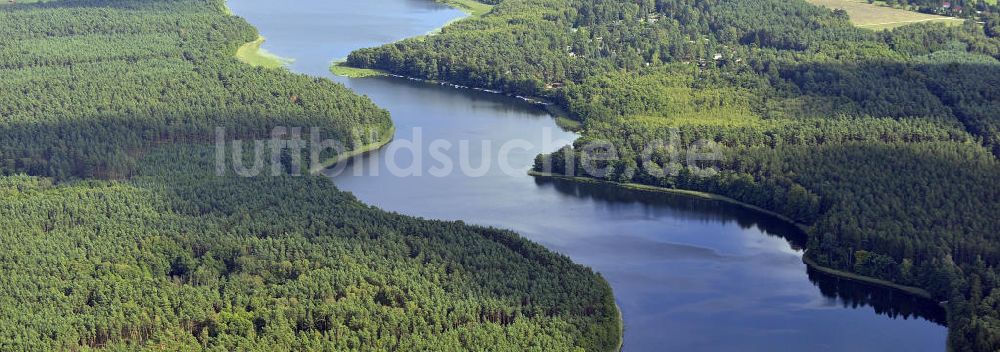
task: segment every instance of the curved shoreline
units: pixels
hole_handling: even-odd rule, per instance
[[[352,149],[338,154],[332,158],[325,161],[315,168],[311,170],[314,173],[319,173],[328,169],[342,162],[352,160],[380,150],[391,143],[394,140],[396,129],[393,124],[383,136],[383,138],[375,142]]]
[[[623,348],[624,342],[624,325],[623,314],[620,306],[616,302],[615,306],[617,314],[619,336],[617,346],[610,352],[621,352]]]
[[[392,126],[387,133],[388,137],[376,142],[345,152],[339,154],[333,158],[323,163],[323,167],[312,171],[315,173],[322,172],[339,163],[356,159],[372,153],[377,152],[391,143],[395,137],[395,126]],[[624,344],[624,324],[623,313],[620,306],[616,302],[615,306],[618,336],[616,346],[609,352],[621,352]],[[609,286],[605,279],[605,283]]]
[[[440,26],[422,35],[400,39],[395,42],[412,39],[417,39],[438,34],[446,27],[456,22],[467,19],[480,17],[492,10],[495,5],[487,5],[474,0],[432,0],[435,2],[463,12],[466,16],[459,17],[448,21]],[[413,78],[396,75],[390,72],[378,69],[357,67],[346,65],[347,57],[341,59],[337,59],[331,62],[329,69],[330,73],[339,76],[351,78],[360,78],[378,76],[394,76],[404,78]]]
[[[824,266],[817,263],[804,254],[803,261],[808,267],[815,269],[825,274],[840,278],[893,289],[921,298],[934,301],[932,295],[927,291],[921,288],[899,284],[889,281],[835,269]],[[942,302],[936,302],[943,307]]]
[[[579,176],[569,176],[540,172],[531,169],[527,175],[539,178],[545,178],[566,180],[576,182],[603,184],[629,189],[648,192],[668,193],[709,200],[720,201],[739,206],[776,218],[794,226],[808,236],[809,235],[808,226],[797,222],[781,214],[722,195],[692,190],[667,188],[633,183],[622,183]],[[831,276],[896,290],[923,299],[933,301],[944,308],[943,303],[935,301],[932,295],[924,289],[917,287],[904,285],[872,277],[844,271],[824,266],[816,262],[803,253],[802,260],[806,266]]]
[[[503,94],[503,92],[471,87],[460,86],[446,82],[433,81],[399,75],[376,69],[354,67],[345,65],[345,60],[335,61],[328,68],[329,72],[334,75],[351,78],[360,78],[380,76],[387,76],[412,80],[416,80],[443,85],[450,85],[456,88],[474,89],[496,94]],[[392,124],[381,140],[338,154],[309,171],[313,174],[321,173],[340,163],[353,160],[378,151],[387,146],[395,139],[396,127]],[[283,67],[292,60],[268,53],[262,53],[260,47],[266,39],[262,36],[258,36],[256,40],[242,45],[238,49],[235,57],[247,64],[253,66],[262,66],[266,68],[276,68]],[[465,12],[467,16],[454,19],[423,35],[411,38],[417,38],[435,35],[450,24],[465,19],[481,16],[493,8],[489,5],[486,9],[480,9],[469,7],[465,4],[473,2],[466,0],[434,0],[437,2],[459,10]],[[621,352],[624,344],[624,323],[623,314],[620,307],[616,302],[615,307],[617,322],[617,344],[610,352]],[[543,101],[527,97],[517,96],[516,97],[533,104],[545,106],[550,105]],[[234,15],[227,5],[224,12]],[[264,59],[265,63],[255,62],[254,58]],[[510,94],[504,95],[515,96]]]
[[[261,47],[266,39],[262,36],[258,35],[257,39],[253,41],[244,44],[237,48],[235,55],[237,59],[251,66],[267,68],[272,69],[284,67],[294,61],[293,59],[285,58],[276,55],[267,51]]]
[[[590,183],[599,183],[608,184],[623,188],[649,192],[669,193],[710,200],[720,201],[736,205],[756,211],[776,218],[793,225],[798,229],[806,233],[809,227],[804,224],[796,222],[790,218],[779,213],[765,209],[760,207],[718,194],[684,189],[679,189],[662,187],[633,183],[622,183],[579,176],[568,176],[541,172],[533,170],[529,170],[528,175],[541,178],[551,178]]]

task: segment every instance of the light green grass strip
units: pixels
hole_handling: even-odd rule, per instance
[[[617,315],[618,327],[618,341],[616,345],[612,350],[612,352],[621,352],[623,347],[624,339],[624,323],[621,308],[618,304],[615,304],[616,311]]]
[[[276,68],[283,67],[293,62],[295,60],[280,57],[269,52],[261,47],[265,40],[265,37],[259,37],[254,41],[250,42],[243,45],[237,49],[236,57],[240,60],[252,66],[256,66],[268,68]]]
[[[954,18],[934,18],[930,19],[916,20],[884,23],[867,25],[858,25],[858,27],[875,30],[890,29],[910,24],[919,23],[938,23],[950,26],[957,26],[964,23],[964,19]]]
[[[330,67],[330,72],[335,75],[352,78],[359,78],[377,76],[386,75],[386,73],[382,71],[374,69],[360,68],[351,67],[345,65],[345,62],[342,61],[336,62]]]
[[[561,116],[557,116],[555,119],[556,124],[560,127],[566,130],[576,132],[583,130],[583,124],[576,120]]]
[[[852,23],[859,27],[874,30],[890,29],[910,24],[925,22],[934,23],[942,23],[946,25],[960,25],[965,21],[957,18],[922,13],[890,7],[881,2],[870,4],[862,0],[806,0],[814,5],[823,6],[829,9],[844,9],[851,19]]]
[[[479,17],[489,12],[494,6],[486,4],[473,0],[438,0],[440,3],[448,5],[467,13],[468,14],[473,17]]]

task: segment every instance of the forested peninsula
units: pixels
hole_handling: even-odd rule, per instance
[[[980,15],[958,27],[916,23],[884,32],[853,27],[846,13],[818,7],[803,1],[642,0],[628,1],[578,0],[500,0],[488,14],[447,26],[439,35],[355,51],[346,64],[409,76],[501,90],[514,94],[546,97],[583,124],[582,136],[574,145],[537,159],[536,171],[715,193],[780,214],[808,227],[808,259],[826,267],[924,289],[948,307],[949,348],[960,351],[1000,350],[1000,191],[1000,114],[1000,19],[998,7],[981,3]],[[690,162],[677,154],[697,141],[703,141],[723,156],[715,163]],[[586,149],[594,143],[610,144],[619,158],[606,162],[608,148]],[[608,171],[595,176],[580,167],[589,161]],[[674,138],[674,144],[653,143]]]
[[[509,231],[401,216],[366,206],[322,176],[298,176],[289,155],[282,155],[277,176],[239,177],[230,170],[217,177],[215,139],[217,126],[231,139],[266,138],[275,126],[322,127],[323,137],[340,139],[352,147],[371,145],[391,137],[392,123],[387,112],[338,84],[277,69],[254,68],[234,58],[237,48],[258,38],[257,31],[242,19],[229,15],[222,0],[70,0],[0,5],[0,189],[0,350],[338,350],[610,350],[619,342],[618,317],[610,287],[600,276]]]

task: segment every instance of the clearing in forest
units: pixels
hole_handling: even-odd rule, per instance
[[[893,28],[909,24],[921,22],[940,22],[948,24],[961,24],[963,20],[951,17],[927,14],[868,3],[864,1],[854,0],[806,0],[813,4],[826,7],[830,9],[842,9],[846,11],[855,25],[859,27],[876,30]]]

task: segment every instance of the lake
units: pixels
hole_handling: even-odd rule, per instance
[[[232,0],[231,9],[257,27],[267,40],[263,47],[274,54],[295,60],[288,68],[294,72],[333,79],[366,96],[391,113],[397,129],[396,139],[387,147],[330,173],[337,185],[369,204],[408,215],[508,228],[601,273],[611,283],[625,320],[625,351],[695,350],[762,351],[797,350],[827,351],[945,350],[946,336],[943,314],[935,304],[889,290],[837,279],[810,270],[801,262],[803,236],[797,229],[770,217],[729,204],[675,195],[638,192],[604,185],[536,179],[525,174],[537,153],[553,151],[575,139],[576,134],[558,129],[552,117],[540,108],[513,97],[391,77],[351,79],[332,76],[328,71],[330,61],[346,57],[350,51],[424,34],[464,14],[428,0],[304,0],[293,2]]]

